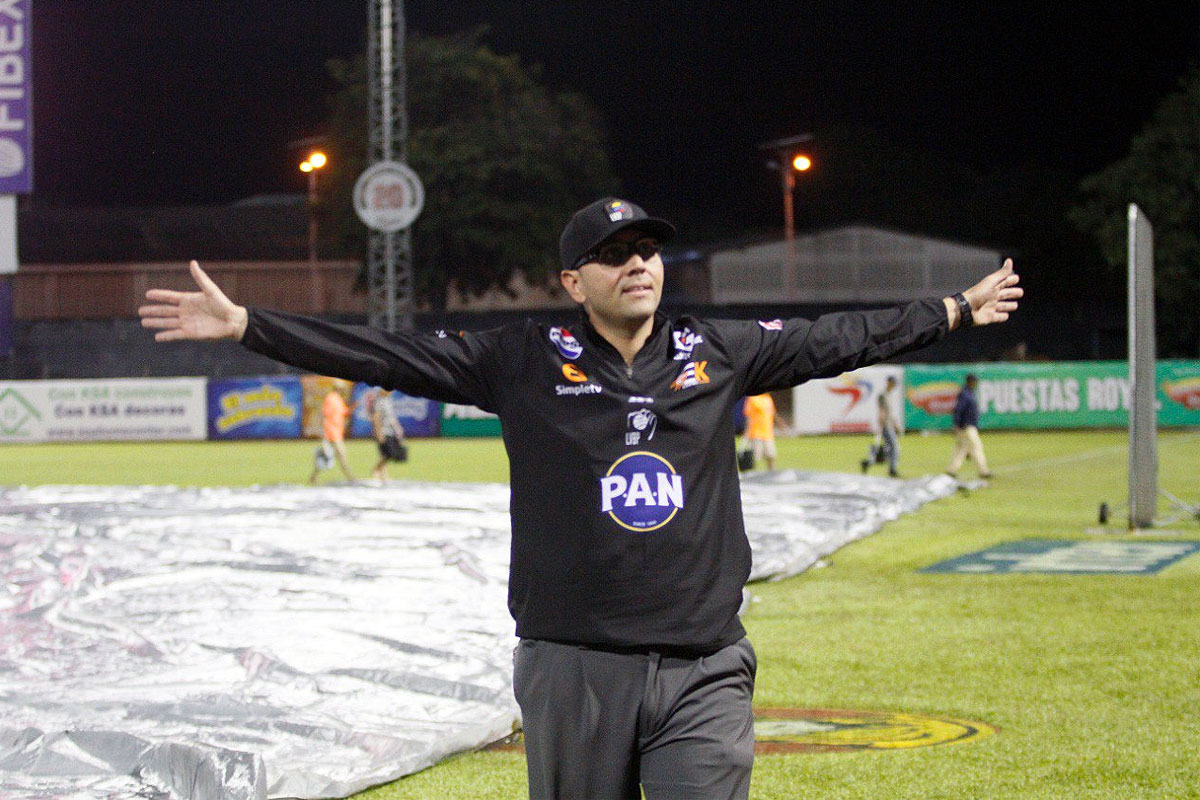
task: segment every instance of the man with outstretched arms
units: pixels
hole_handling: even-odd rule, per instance
[[[478,333],[395,334],[233,304],[192,261],[198,292],[151,291],[140,315],[159,340],[226,338],[296,367],[453,403],[472,404],[499,415],[510,465],[512,530],[509,603],[520,642],[515,654],[514,690],[522,711],[531,797],[610,798],[667,797],[747,798],[753,754],[752,698],[756,658],[737,615],[750,567],[750,550],[743,526],[731,410],[743,397],[786,388],[812,378],[832,376],[929,344],[960,325],[1003,322],[1023,295],[1010,261],[963,294],[881,310],[832,314],[816,319],[744,321],[665,318],[658,310],[664,282],[660,248],[675,228],[624,199],[606,198],[582,208],[567,224],[560,239],[561,283],[583,312],[571,325],[516,324]]]

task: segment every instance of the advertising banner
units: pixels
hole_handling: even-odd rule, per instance
[[[323,376],[305,375],[299,378],[302,389],[302,400],[301,437],[321,439],[323,435],[323,417],[322,408],[325,397],[332,390],[340,392],[348,407],[354,403],[354,386],[351,381]],[[352,407],[346,435],[351,436],[350,422],[356,409]]]
[[[213,380],[208,383],[208,435],[211,440],[300,438],[303,397],[300,379],[294,376]]]
[[[1121,361],[1095,362],[993,363],[981,364],[916,365],[905,368],[905,407],[907,426],[912,429],[950,429],[955,401],[967,373],[977,374],[981,429],[1085,428],[1090,427],[1127,427],[1129,416],[1130,391],[1127,362]],[[1200,425],[1200,361],[1159,361],[1156,375],[1158,407],[1157,422],[1160,427]]]
[[[147,440],[203,440],[206,433],[206,381],[200,377],[170,379],[116,379],[0,382],[0,443],[41,442]]]
[[[0,195],[7,194],[30,193],[33,189],[32,173],[33,155],[30,46],[31,36],[30,19],[32,0],[7,0],[0,4]]]
[[[857,433],[871,433],[878,427],[878,396],[884,391],[887,378],[892,375],[899,383],[899,390],[894,390],[894,415],[902,420],[901,393],[904,388],[904,368],[899,366],[878,365],[845,373],[835,378],[813,380],[793,388],[793,429],[800,434]]]
[[[448,437],[476,437],[501,435],[501,425],[498,417],[473,406],[450,404],[444,404],[442,408],[441,421],[441,435]]]
[[[408,396],[396,390],[392,395],[392,403],[396,418],[408,438],[437,437],[440,429],[439,423],[440,406],[438,402],[424,398]],[[360,383],[355,386],[353,396],[354,407],[352,415],[351,434],[356,437],[374,438],[372,420],[374,395],[381,389]]]
[[[1185,426],[1200,425],[1200,361],[1167,360],[1158,362],[1156,379],[1159,401],[1157,418],[1159,425],[1176,425]]]

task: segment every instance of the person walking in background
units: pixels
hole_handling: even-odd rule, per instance
[[[976,392],[978,377],[973,374],[968,374],[965,379],[964,387],[959,392],[953,413],[953,433],[955,441],[955,448],[946,472],[952,477],[957,477],[957,473],[967,456],[974,461],[980,477],[985,479],[991,477],[978,428],[979,408]]]
[[[744,404],[744,413],[747,421],[746,434],[747,443],[755,461],[761,459],[766,462],[768,470],[774,471],[776,462],[775,428],[776,408],[773,399],[769,393],[746,397]]]
[[[884,390],[877,397],[877,419],[878,429],[875,441],[869,448],[868,457],[860,463],[862,472],[866,475],[872,463],[882,463],[886,460],[890,477],[898,477],[899,435],[903,433],[903,426],[895,409],[895,391],[899,385],[895,376],[888,376]]]
[[[341,468],[348,481],[352,482],[356,480],[349,467],[344,439],[348,420],[353,406],[347,404],[342,392],[347,391],[340,388],[345,382],[340,382],[338,386],[332,387],[327,393],[322,404],[323,439],[317,455],[313,470],[309,479],[309,484],[314,486],[320,472],[331,467],[329,455],[332,451],[332,457]]]
[[[369,409],[374,433],[380,456],[372,471],[372,477],[386,484],[389,479],[386,468],[388,461],[407,461],[407,449],[404,443],[404,431],[396,415],[392,390],[377,389],[372,396]]]

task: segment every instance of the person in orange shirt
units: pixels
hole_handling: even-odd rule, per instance
[[[756,461],[760,458],[766,462],[768,470],[774,470],[776,458],[775,429],[776,408],[770,393],[747,397],[744,402],[744,412],[747,420],[746,439]]]
[[[319,472],[331,466],[330,451],[344,473],[348,481],[352,482],[356,480],[349,467],[344,439],[349,416],[354,406],[347,404],[340,387],[334,386],[326,395],[322,405],[323,431],[323,441],[317,452],[316,462],[309,480],[310,485],[316,483]]]

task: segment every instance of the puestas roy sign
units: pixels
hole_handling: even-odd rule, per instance
[[[1130,392],[1127,363],[1122,361],[1102,362],[1069,362],[926,365],[905,367],[905,407],[907,427],[915,429],[951,428],[954,403],[967,373],[975,373],[979,379],[977,391],[981,428],[1053,428],[1122,427],[1128,424]],[[1200,361],[1164,361],[1157,363],[1157,421],[1160,426],[1200,425]]]
[[[32,0],[0,0],[0,195],[32,192],[32,112],[30,68],[30,16]]]

